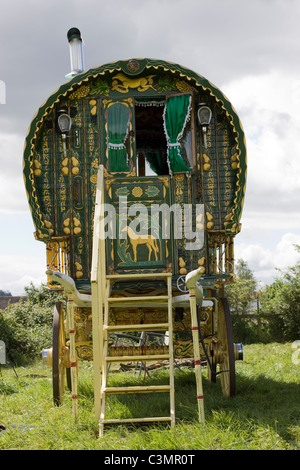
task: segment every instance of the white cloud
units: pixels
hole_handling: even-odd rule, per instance
[[[270,284],[278,272],[275,268],[284,269],[296,263],[300,257],[292,245],[300,243],[300,216],[299,212],[300,190],[300,141],[299,137],[300,119],[298,110],[300,105],[300,81],[296,75],[273,69],[268,74],[245,77],[227,84],[223,90],[235,106],[244,127],[247,145],[247,162],[248,166],[247,185],[244,209],[242,216],[242,229],[236,240],[236,256],[245,259],[255,274],[257,279]]]
[[[13,176],[19,173],[20,169],[22,168],[22,158],[24,143],[24,139],[17,134],[0,133],[0,156],[1,174],[6,175]]]
[[[23,154],[24,140],[20,135],[14,134],[0,133],[0,212],[23,212],[29,209],[28,207],[23,178],[22,168]]]
[[[28,208],[27,212],[8,212],[0,213],[0,289],[9,291],[14,295],[24,295],[24,286],[28,286],[32,281],[36,286],[45,281],[46,261],[46,248],[44,243],[38,242],[33,236],[34,228],[30,213]]]
[[[284,270],[300,262],[300,253],[295,249],[294,245],[300,245],[300,234],[288,233],[281,237],[274,247],[267,248],[258,243],[254,244],[236,243],[235,252],[235,256],[236,260],[240,258],[247,262],[249,267],[254,273],[256,280],[265,283],[272,283],[275,277],[279,276],[279,270]]]
[[[14,295],[24,295],[24,286],[28,286],[31,282],[38,287],[42,282],[46,282],[46,276],[45,274],[46,268],[42,261],[41,257],[27,256],[1,255],[0,272],[0,290],[9,291]]]
[[[297,201],[300,195],[300,141],[299,137],[300,119],[299,111],[300,101],[300,79],[296,76],[288,75],[283,72],[273,71],[264,75],[250,76],[230,83],[225,87],[226,93],[238,107],[238,112],[245,131],[248,153],[248,187],[250,192],[257,193],[263,198],[272,198],[279,199],[281,194],[290,195],[298,194]]]

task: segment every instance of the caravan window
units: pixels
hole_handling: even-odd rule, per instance
[[[110,100],[106,102],[105,116],[106,120],[105,126],[106,130],[107,166],[110,172],[130,172],[135,166],[138,176],[160,175],[166,175],[176,172],[190,171],[194,164],[193,138],[193,128],[191,120],[192,98],[190,94],[182,94],[178,95],[172,95],[154,100],[145,98],[134,100],[130,98],[118,101]]]

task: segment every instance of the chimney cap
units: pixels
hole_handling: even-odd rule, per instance
[[[80,40],[82,40],[81,35],[81,33],[79,29],[75,27],[74,27],[68,30],[67,36],[69,43],[72,39],[76,38]]]

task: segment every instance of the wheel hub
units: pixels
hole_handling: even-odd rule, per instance
[[[242,343],[234,343],[234,350],[235,360],[243,360],[243,347]]]

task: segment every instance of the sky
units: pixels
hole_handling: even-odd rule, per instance
[[[61,84],[67,81],[66,74],[70,73],[70,62],[67,32],[72,26],[80,29],[84,42],[85,69],[122,59],[149,57],[168,61],[182,65],[205,77],[227,96],[240,118],[246,137],[248,170],[246,196],[241,220],[242,230],[235,238],[235,258],[246,261],[260,285],[271,284],[280,273],[300,260],[300,255],[295,249],[295,244],[300,244],[300,219],[299,215],[300,187],[300,42],[299,34],[300,0],[145,0],[87,0],[83,1],[75,0],[0,0],[0,289],[22,296],[26,285],[46,282],[46,246],[34,239],[34,228],[25,192],[22,172],[24,143],[30,123],[40,106]]]

